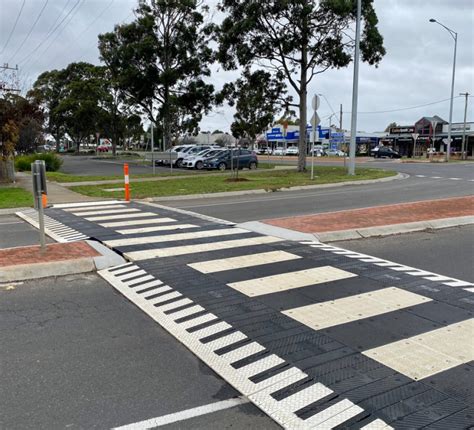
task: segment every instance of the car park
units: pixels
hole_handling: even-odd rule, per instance
[[[210,170],[215,169],[223,171],[230,168],[239,169],[247,168],[254,171],[258,166],[258,159],[256,153],[253,151],[242,149],[236,149],[232,150],[226,150],[220,151],[214,156],[203,161],[203,167]]]
[[[396,151],[389,147],[378,147],[378,150],[374,151],[373,152],[373,156],[376,158],[390,158],[392,159],[397,158],[401,158],[401,155]]]
[[[299,155],[299,148],[296,146],[290,146],[292,147],[288,147],[286,151],[286,155]]]

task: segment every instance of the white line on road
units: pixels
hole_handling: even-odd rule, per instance
[[[244,404],[249,403],[249,400],[239,397],[230,399],[197,407],[151,419],[114,428],[114,430],[142,430],[149,429],[181,421],[227,409]]]

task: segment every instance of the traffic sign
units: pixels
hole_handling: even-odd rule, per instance
[[[320,119],[317,113],[315,112],[312,117],[311,120],[312,130],[315,130],[318,125],[319,125],[320,121]]]

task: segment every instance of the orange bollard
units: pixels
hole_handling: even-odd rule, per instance
[[[125,191],[125,199],[126,201],[130,201],[130,195],[129,176],[129,168],[127,163],[124,163],[124,173]]]
[[[46,208],[48,203],[47,194],[43,193],[42,196],[42,204],[43,208]]]

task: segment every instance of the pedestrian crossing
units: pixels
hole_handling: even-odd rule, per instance
[[[292,243],[276,237],[262,235],[162,207],[152,208],[137,204],[95,202],[95,205],[65,207],[56,213],[59,232],[72,226],[97,225],[97,238],[123,254],[130,262],[101,272],[101,276],[184,344],[213,369],[285,428],[318,428],[351,427],[372,429],[391,428],[392,422],[386,415],[380,415],[367,398],[345,393],[341,388],[353,384],[369,385],[394,374],[408,382],[430,380],[474,361],[471,338],[474,332],[472,316],[463,311],[469,302],[459,302],[461,307],[440,303],[427,291],[404,286],[404,278],[393,277],[397,284],[378,283],[356,268],[358,263],[446,286],[448,300],[452,292],[468,290],[474,284],[375,257],[315,242]],[[365,360],[361,373],[345,378],[361,360]],[[446,309],[450,315],[447,321],[438,316],[439,309]],[[319,370],[332,365],[341,368],[329,371]],[[370,374],[365,367],[378,369]],[[458,300],[468,300],[461,294]],[[356,360],[348,364],[343,360]]]

